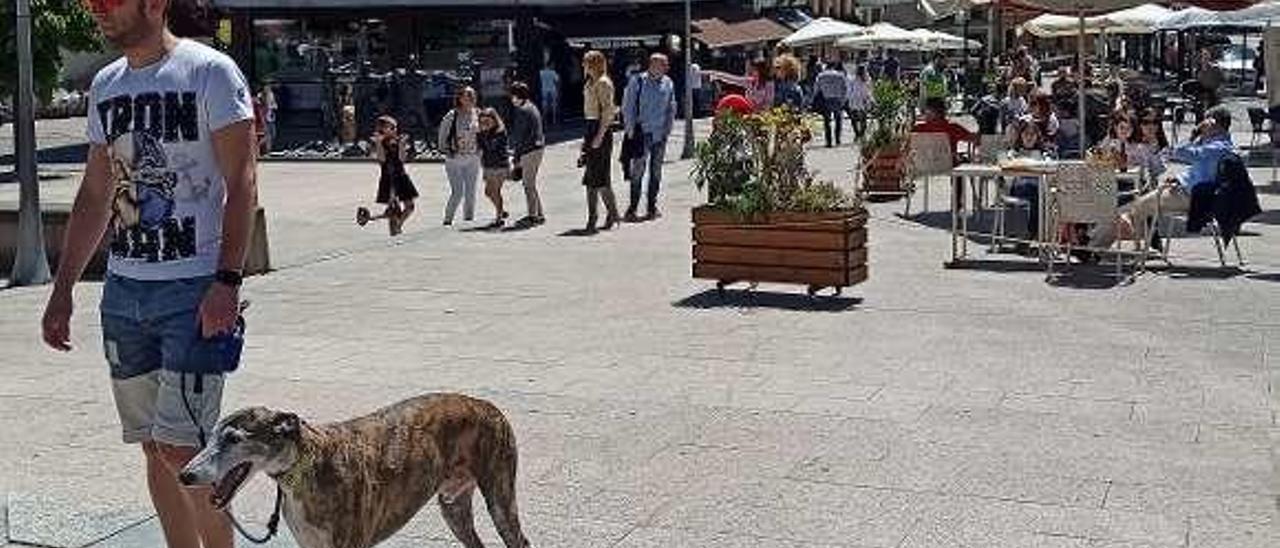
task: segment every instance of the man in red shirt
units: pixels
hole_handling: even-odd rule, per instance
[[[943,133],[947,135],[952,148],[953,164],[958,164],[959,160],[956,150],[956,145],[961,142],[978,143],[979,137],[962,126],[949,121],[946,117],[946,108],[944,99],[939,97],[933,97],[926,100],[924,108],[924,120],[918,123],[912,128],[912,132],[919,133]]]

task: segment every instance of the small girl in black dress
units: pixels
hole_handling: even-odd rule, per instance
[[[407,136],[398,134],[398,124],[394,118],[384,115],[377,119],[375,132],[371,139],[376,157],[380,164],[381,171],[376,198],[377,203],[387,205],[382,217],[387,217],[392,235],[398,235],[401,231],[402,225],[414,211],[414,200],[420,195],[407,174],[404,164],[409,143]],[[357,220],[362,225],[371,220],[366,209],[360,208],[357,212]]]

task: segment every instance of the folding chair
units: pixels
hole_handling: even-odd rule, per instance
[[[907,188],[905,216],[910,216],[912,198],[917,188],[917,180],[923,176],[924,202],[922,212],[927,212],[929,208],[929,184],[932,177],[940,175],[949,175],[953,167],[953,148],[946,133],[911,133],[909,140],[908,181]]]

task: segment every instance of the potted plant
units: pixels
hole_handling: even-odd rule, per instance
[[[828,181],[819,181],[804,163],[804,147],[813,137],[804,115],[791,109],[777,109],[744,117],[727,111],[717,116],[710,138],[698,145],[692,174],[696,186],[708,192],[708,204],[693,209],[693,277],[716,280],[719,290],[733,282],[775,282],[807,285],[811,295],[823,288],[843,289],[867,279],[866,212],[859,199]]]
[[[904,191],[903,182],[906,176],[907,138],[912,120],[909,109],[911,96],[904,85],[891,80],[884,79],[875,82],[872,88],[873,103],[869,112],[871,130],[860,148],[864,165],[862,191],[864,195],[884,194],[901,195]]]

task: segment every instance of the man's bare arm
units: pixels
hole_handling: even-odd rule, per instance
[[[113,187],[110,175],[110,162],[105,146],[91,145],[85,171],[66,230],[53,291],[50,296],[42,320],[42,337],[46,344],[52,348],[63,351],[70,351],[70,321],[73,309],[72,289],[100,244],[110,217],[110,202]]]
[[[218,269],[241,271],[244,266],[257,202],[255,133],[252,120],[245,120],[222,128],[213,134],[213,145],[220,171],[226,183],[226,200],[222,226],[222,239]]]
[[[110,204],[113,186],[110,177],[110,162],[106,147],[102,145],[91,145],[84,175],[76,196],[72,212],[66,230],[59,261],[55,283],[55,291],[69,292],[74,284],[78,281],[91,258],[98,248],[110,218]]]

